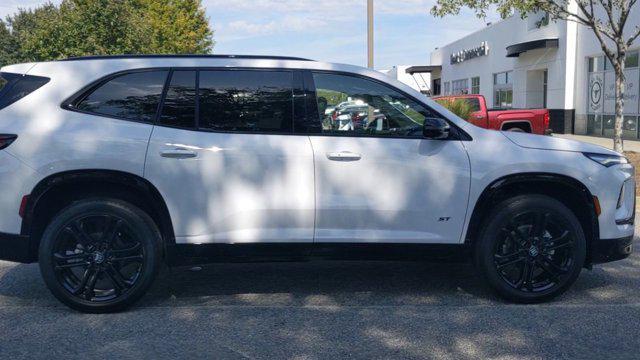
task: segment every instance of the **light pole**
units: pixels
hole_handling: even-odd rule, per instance
[[[369,68],[374,69],[374,32],[373,20],[374,22],[373,4],[373,0],[367,0],[367,42],[368,58],[367,63]]]
[[[374,18],[373,11],[373,0],[367,0],[367,60],[368,68],[373,69],[374,67],[374,37],[373,28],[374,30],[373,22]],[[368,104],[368,114],[367,123],[370,124],[374,122],[375,118],[375,111],[374,107]]]

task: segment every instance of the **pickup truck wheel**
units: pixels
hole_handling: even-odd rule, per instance
[[[44,232],[39,249],[40,270],[47,286],[56,298],[71,308],[84,312],[99,313],[119,311],[129,306],[145,294],[158,273],[160,260],[160,234],[154,222],[146,213],[134,206],[121,201],[106,199],[89,199],[73,203],[55,216]]]
[[[577,278],[585,261],[586,253],[586,239],[578,218],[564,205],[551,197],[540,195],[523,195],[506,200],[494,207],[483,227],[475,249],[475,260],[489,285],[503,298],[517,303],[533,303],[546,301],[555,297],[566,291]]]
[[[505,131],[518,132],[524,132],[522,133],[527,132],[524,129],[517,127],[513,127],[508,129]]]

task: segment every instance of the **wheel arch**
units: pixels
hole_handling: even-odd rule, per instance
[[[507,131],[510,129],[515,128],[519,128],[521,129],[525,132],[532,133],[533,131],[533,127],[531,121],[527,120],[506,120],[502,122],[500,130],[503,131]]]
[[[46,226],[58,212],[75,201],[90,197],[109,197],[129,202],[147,212],[156,223],[162,235],[164,246],[172,244],[175,240],[171,218],[166,203],[157,188],[147,180],[137,175],[125,172],[112,170],[92,169],[68,171],[53,174],[39,181],[30,194],[25,209],[20,234],[30,237],[29,256],[31,261],[36,261],[40,238]]]
[[[474,207],[465,236],[464,242],[469,245],[473,243],[479,233],[480,228],[491,208],[501,201],[517,195],[528,194],[538,194],[551,196],[560,201],[576,214],[584,230],[587,241],[587,254],[586,265],[590,267],[592,247],[599,238],[599,226],[593,196],[586,186],[580,181],[568,176],[550,173],[522,173],[520,174],[508,175],[494,181],[483,190]]]

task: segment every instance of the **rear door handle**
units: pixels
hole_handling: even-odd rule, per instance
[[[327,153],[327,157],[329,160],[338,161],[356,161],[361,159],[361,155],[360,154],[347,151],[343,151],[341,152],[335,152]]]
[[[167,150],[162,150],[160,153],[161,156],[166,158],[181,159],[193,158],[197,156],[197,154],[195,151],[179,148],[175,149]]]

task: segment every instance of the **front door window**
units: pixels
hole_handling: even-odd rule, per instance
[[[374,81],[357,77],[337,74],[315,73],[313,77],[316,89],[317,105],[320,118],[322,122],[322,132],[338,135],[359,136],[405,137],[421,137],[424,120],[429,115],[429,111],[415,101],[395,90]]]

